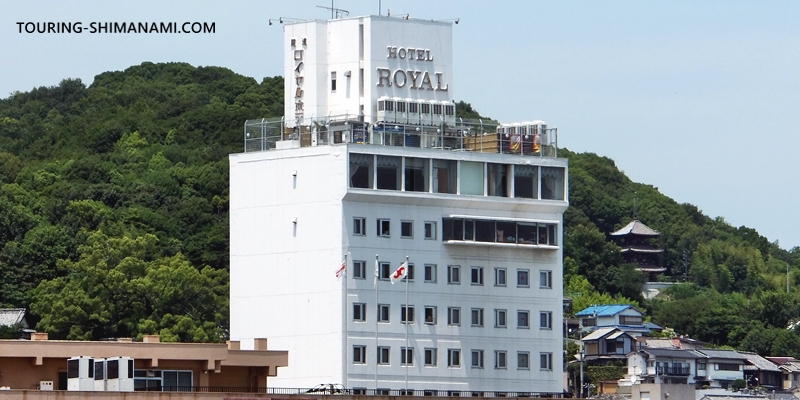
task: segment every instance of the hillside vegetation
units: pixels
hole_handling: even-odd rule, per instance
[[[52,338],[87,339],[161,334],[164,341],[221,341],[228,335],[228,154],[242,151],[242,123],[247,119],[279,116],[283,110],[283,78],[274,76],[259,82],[219,67],[194,67],[183,63],[143,64],[125,70],[100,74],[88,88],[80,80],[64,80],[58,86],[17,93],[0,102],[0,307],[28,307],[38,330],[49,332]],[[800,317],[797,285],[800,249],[784,250],[748,227],[732,227],[721,218],[711,219],[693,205],[676,203],[651,186],[632,182],[606,157],[563,150],[558,154],[570,158],[570,207],[565,216],[565,291],[575,302],[575,310],[594,303],[635,302],[657,323],[709,342],[772,354],[800,356],[800,336],[786,326]],[[665,280],[684,282],[651,302],[640,298],[644,277],[620,260],[619,249],[606,235],[632,220],[634,195],[638,203],[638,219],[663,233]],[[458,102],[458,115],[480,117],[468,103]],[[786,270],[790,270],[792,292],[786,293]]]

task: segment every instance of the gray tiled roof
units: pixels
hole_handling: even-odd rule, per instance
[[[22,308],[18,308],[14,309],[0,309],[0,326],[9,326],[20,323],[23,323],[24,327],[27,328],[27,325],[24,319],[26,309]]]
[[[738,352],[747,358],[747,361],[759,370],[766,371],[780,372],[780,368],[772,362],[762,357],[755,353],[749,352]]]
[[[746,361],[747,357],[733,350],[707,349],[697,349],[692,351],[698,352],[702,356],[706,357],[710,359],[718,359],[737,360]]]
[[[650,354],[658,358],[672,358],[691,359],[695,359],[702,358],[698,354],[689,350],[676,349],[660,348],[646,348],[641,351]]]
[[[638,220],[634,220],[628,224],[624,227],[610,234],[613,236],[619,236],[629,234],[633,234],[647,236],[659,236],[660,233],[650,228]]]

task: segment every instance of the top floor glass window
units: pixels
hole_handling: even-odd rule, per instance
[[[554,167],[541,167],[541,199],[564,200],[565,172],[564,168]]]
[[[350,163],[350,169],[349,173],[350,177],[350,187],[357,188],[365,188],[369,189],[373,187],[373,168],[374,156],[369,154],[365,154],[351,153],[349,157]]]
[[[376,172],[377,178],[377,189],[396,190],[400,190],[401,168],[401,157],[391,156],[377,156],[377,168]]]
[[[443,241],[465,241],[484,242],[558,246],[556,238],[557,225],[553,223],[519,222],[500,220],[492,220],[461,218],[442,218],[442,225]]]
[[[534,199],[538,198],[538,167],[529,165],[516,165],[514,168],[514,197],[519,198],[529,198]]]
[[[457,191],[457,161],[451,160],[433,160],[433,193],[444,193],[455,194]]]
[[[429,159],[415,158],[405,158],[405,176],[404,181],[405,187],[405,191],[426,192],[428,191]]]

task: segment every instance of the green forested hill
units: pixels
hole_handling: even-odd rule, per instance
[[[0,100],[0,306],[29,308],[39,330],[49,332],[53,338],[93,339],[160,333],[164,340],[217,341],[226,338],[228,321],[228,154],[242,151],[242,126],[246,119],[279,116],[283,110],[283,78],[275,77],[258,82],[220,67],[196,67],[180,63],[159,64],[145,63],[120,72],[103,73],[88,87],[78,80],[66,80],[56,87],[39,88]],[[561,150],[559,155],[570,158],[570,207],[565,217],[565,251],[566,293],[575,299],[575,309],[596,302],[635,301],[652,316],[654,322],[717,344],[739,346],[766,354],[781,353],[800,356],[800,338],[785,326],[800,316],[794,271],[791,275],[792,292],[786,295],[786,271],[800,267],[800,249],[783,250],[748,227],[734,228],[721,219],[709,219],[696,206],[676,203],[651,186],[632,182],[607,158]],[[629,265],[622,265],[617,248],[606,235],[632,219],[634,194],[638,203],[638,219],[663,233],[662,244],[666,249],[664,280],[686,281],[652,302],[641,299],[642,276]],[[468,103],[458,103],[459,115],[478,116]]]

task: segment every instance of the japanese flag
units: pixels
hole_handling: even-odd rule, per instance
[[[393,284],[407,276],[407,262],[404,262],[399,268],[392,273],[390,277],[391,281],[392,285]]]
[[[346,269],[346,261],[347,260],[343,261],[340,267],[336,272],[336,278],[340,278],[341,275],[343,275]]]

